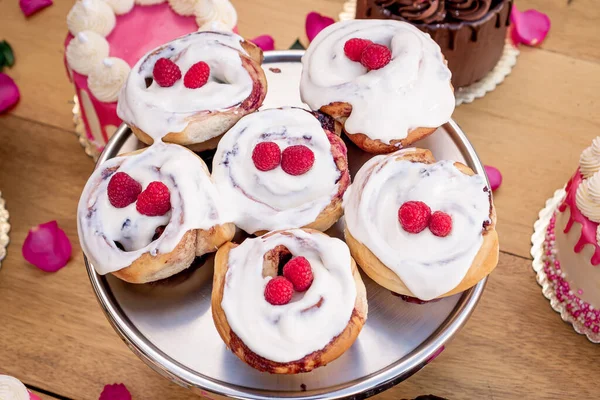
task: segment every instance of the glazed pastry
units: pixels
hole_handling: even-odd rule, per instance
[[[78,230],[82,249],[97,272],[102,275],[111,273],[119,278],[132,283],[144,283],[167,278],[189,267],[196,257],[212,252],[233,237],[236,227],[227,220],[217,193],[204,162],[190,150],[174,144],[157,143],[147,149],[108,160],[96,169],[85,186],[78,207]]]
[[[133,68],[120,95],[118,105],[118,115],[126,122],[141,141],[150,144],[157,140],[185,145],[196,151],[215,148],[221,135],[234,125],[242,116],[253,112],[259,108],[265,96],[267,87],[265,75],[260,65],[262,61],[262,51],[256,46],[233,33],[204,31],[190,34],[162,46],[150,52],[140,59]]]
[[[461,292],[473,286],[492,271],[497,266],[499,249],[498,238],[495,230],[496,216],[491,193],[483,176],[477,175],[468,167],[458,162],[446,161],[436,162],[429,150],[415,149],[405,149],[392,154],[374,157],[362,166],[344,197],[345,238],[352,254],[363,270],[377,283],[397,294],[418,298],[425,301]]]
[[[326,364],[341,356],[354,342],[361,330],[367,317],[366,290],[359,273],[346,245],[341,241],[314,230],[294,229],[272,232],[257,238],[247,239],[241,244],[228,243],[219,249],[215,258],[215,269],[212,298],[212,309],[215,326],[227,346],[245,363],[261,371],[280,374],[291,374],[310,371]]]
[[[271,230],[306,227],[324,231],[333,225],[342,215],[342,196],[350,182],[345,144],[339,137],[323,127],[314,114],[299,108],[264,109],[243,118],[223,136],[213,160],[213,178],[222,197],[234,215],[234,223],[246,232],[260,234]]]
[[[373,153],[390,153],[408,145],[432,133],[440,126],[449,120],[454,109],[455,101],[452,87],[450,83],[451,76],[438,45],[427,35],[408,23],[390,20],[354,20],[336,23],[324,29],[311,43],[302,60],[303,68],[300,88],[302,100],[314,110],[320,110],[341,122],[348,137],[363,150]]]

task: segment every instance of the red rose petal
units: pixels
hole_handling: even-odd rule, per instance
[[[549,17],[545,14],[533,9],[528,10],[521,12],[513,5],[511,13],[511,18],[512,28],[511,33],[512,39],[515,45],[522,43],[529,46],[535,46],[540,44],[545,38],[549,31],[551,24]]]
[[[19,5],[23,13],[28,17],[39,11],[44,8],[49,6],[53,4],[53,0],[20,0]]]
[[[334,23],[334,21],[332,18],[324,16],[316,12],[310,12],[306,18],[305,27],[307,36],[309,41],[313,40],[321,30]]]
[[[274,40],[272,36],[268,35],[261,35],[253,39],[250,39],[250,41],[259,47],[264,51],[271,51],[275,49]]]
[[[20,93],[18,88],[13,79],[4,73],[0,73],[0,114],[1,114],[8,110],[18,102],[20,97]]]
[[[59,228],[56,221],[51,221],[35,227],[30,230],[22,246],[22,253],[24,258],[30,263],[42,270],[48,272],[55,272],[66,265],[71,256],[72,247],[67,236],[63,230]]]
[[[484,166],[491,188],[493,192],[494,191],[499,188],[502,183],[502,175],[498,169],[494,167],[485,165],[487,166]]]
[[[131,400],[132,398],[130,393],[124,384],[120,383],[120,384],[105,385],[105,386],[98,400]]]

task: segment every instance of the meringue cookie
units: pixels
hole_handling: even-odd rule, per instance
[[[76,35],[82,31],[91,30],[105,37],[112,31],[116,23],[115,15],[111,7],[104,0],[79,0],[74,5],[69,12],[67,16],[67,24],[71,34]]]
[[[584,178],[588,178],[595,174],[598,171],[600,171],[600,137],[596,137],[593,141],[591,146],[590,146],[583,151],[580,157],[579,164],[581,174]]]
[[[113,102],[117,101],[119,93],[131,69],[125,61],[119,58],[111,57],[103,59],[90,74],[88,78],[88,86],[92,94],[99,100],[103,102]]]
[[[121,15],[129,13],[133,8],[134,6],[134,0],[104,0],[112,9],[116,15]]]
[[[105,58],[109,56],[109,44],[103,36],[93,31],[88,31],[79,32],[69,43],[66,49],[66,57],[69,67],[75,71],[83,75],[87,75]]]
[[[6,375],[0,375],[0,399],[13,400],[29,400],[30,396],[28,391],[24,384],[17,379],[13,377]]]
[[[135,0],[135,4],[141,5],[143,6],[154,5],[162,3],[166,1],[167,0]]]
[[[211,22],[207,22],[199,27],[198,31],[224,31],[231,32],[232,30],[228,25],[220,21],[209,21]]]
[[[195,7],[198,0],[168,0],[169,4],[173,10],[175,12],[180,15],[185,16],[189,16],[194,15],[195,11]]]
[[[218,21],[226,25],[231,30],[237,25],[237,14],[233,6],[229,0],[198,0],[195,6],[195,12],[197,24],[201,27],[210,22]]]
[[[590,178],[582,182],[577,189],[576,196],[576,205],[585,217],[586,216],[590,221],[600,223],[600,172],[597,172]]]

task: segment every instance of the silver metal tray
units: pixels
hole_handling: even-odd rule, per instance
[[[466,292],[437,301],[419,305],[406,302],[376,284],[363,274],[368,293],[369,315],[363,330],[355,343],[342,357],[326,366],[309,373],[290,376],[278,376],[259,372],[244,364],[225,347],[214,326],[210,308],[213,268],[211,256],[201,267],[159,283],[143,285],[128,284],[113,277],[97,275],[86,259],[86,265],[93,288],[109,321],[131,350],[157,372],[177,383],[209,398],[224,397],[251,399],[268,399],[276,397],[303,399],[367,398],[404,380],[432,361],[469,318],[485,287],[485,280]],[[265,53],[265,70],[269,80],[269,94],[265,102],[268,106],[301,105],[298,90],[301,51],[277,51]],[[450,159],[464,162],[480,175],[485,175],[484,169],[468,139],[455,122],[451,121],[416,146],[430,149],[437,159]],[[98,165],[136,143],[131,131],[123,124],[109,142],[99,160]],[[370,156],[349,144],[350,169],[353,175]],[[341,221],[327,233],[341,238]]]

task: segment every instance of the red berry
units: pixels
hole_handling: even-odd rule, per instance
[[[429,224],[431,216],[431,210],[426,204],[420,201],[409,201],[401,205],[398,211],[398,218],[404,230],[410,233],[418,233],[424,230]]]
[[[153,77],[159,86],[164,87],[168,87],[173,86],[175,82],[181,79],[182,74],[178,66],[172,61],[166,58],[159,58],[155,64],[153,70]]]
[[[358,38],[353,38],[345,42],[344,48],[344,52],[347,57],[351,60],[356,62],[360,62],[362,54],[365,48],[373,43],[370,40]]]
[[[137,200],[136,207],[137,211],[142,214],[148,216],[161,216],[167,213],[171,208],[169,188],[161,182],[155,181],[150,183],[147,187],[139,196]]]
[[[430,230],[435,236],[444,237],[450,234],[452,229],[452,219],[450,215],[444,212],[440,211],[435,211],[431,216],[429,226]]]
[[[370,70],[376,70],[384,67],[390,62],[391,58],[391,51],[385,46],[378,44],[373,43],[367,46],[362,53],[360,62],[365,67]]]
[[[142,190],[141,184],[126,173],[122,172],[117,172],[112,177],[107,186],[107,192],[110,204],[117,208],[123,208],[135,202]]]
[[[210,68],[208,64],[202,61],[201,61],[191,66],[184,76],[184,86],[187,88],[194,89],[199,88],[203,86],[207,83],[210,73]]]
[[[311,266],[307,259],[301,256],[292,258],[288,263],[286,263],[283,269],[283,275],[292,283],[295,290],[299,292],[307,290],[311,285],[313,281],[313,274]]]
[[[281,158],[281,152],[279,147],[276,143],[272,142],[260,142],[254,147],[252,154],[252,159],[254,163],[255,167],[261,171],[267,171],[271,170],[275,168],[280,164]]]
[[[281,164],[282,169],[287,173],[291,175],[301,175],[309,171],[312,167],[314,163],[314,153],[307,147],[303,145],[295,145],[286,148],[282,153]]]
[[[266,301],[273,305],[283,305],[287,304],[291,300],[293,293],[293,285],[289,280],[282,276],[277,276],[270,280],[267,284],[265,288],[264,295]]]

